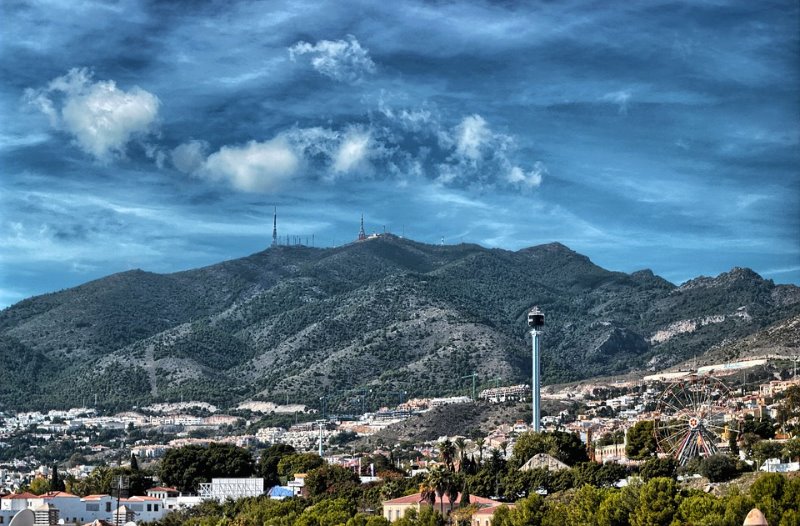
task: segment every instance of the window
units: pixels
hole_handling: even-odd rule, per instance
[[[151,504],[147,504],[147,510],[148,512],[152,511],[152,506]]]
[[[155,504],[154,507],[154,511],[157,512],[159,511],[159,504]]]
[[[111,502],[106,502],[105,505],[105,511],[107,512],[111,512]]]
[[[98,512],[99,510],[99,503],[87,503],[86,506],[86,511],[89,512],[89,511]]]

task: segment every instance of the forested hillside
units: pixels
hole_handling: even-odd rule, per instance
[[[466,375],[476,372],[481,383],[500,377],[505,383],[526,381],[530,366],[525,314],[532,305],[539,305],[547,315],[543,346],[544,382],[557,382],[671,365],[731,340],[749,335],[800,314],[800,288],[775,284],[746,269],[734,269],[715,278],[702,277],[677,287],[646,270],[629,274],[607,271],[557,242],[514,252],[471,245],[429,246],[389,235],[332,249],[283,246],[204,268],[161,276],[139,270],[113,275],[75,288],[24,300],[0,313],[0,404],[8,408],[72,406],[97,397],[109,407],[122,408],[149,402],[192,398],[227,405],[251,398],[319,404],[319,396],[326,396],[332,409],[354,409],[363,389],[375,405],[411,396],[466,392]],[[757,344],[770,348],[762,336]],[[780,340],[783,347],[799,344]]]

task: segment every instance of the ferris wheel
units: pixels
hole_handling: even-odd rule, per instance
[[[717,444],[722,441],[726,433],[736,432],[726,427],[725,416],[729,408],[729,390],[719,379],[709,376],[694,376],[669,384],[664,391],[657,405],[653,428],[658,448],[662,454],[674,457],[681,466],[693,458],[712,455],[718,452]]]

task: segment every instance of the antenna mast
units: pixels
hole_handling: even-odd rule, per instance
[[[277,207],[274,208],[273,223],[272,244],[273,247],[277,246],[278,242],[277,231]]]

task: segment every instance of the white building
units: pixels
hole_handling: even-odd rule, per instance
[[[140,496],[118,499],[109,495],[91,495],[83,498],[64,492],[50,492],[39,496],[33,495],[29,493],[9,496],[0,499],[0,525],[7,525],[15,515],[23,510],[44,510],[57,511],[59,519],[64,524],[84,524],[97,520],[113,522],[114,518],[114,510],[124,506],[134,517],[136,521],[153,521],[161,519],[168,511],[162,499],[146,496]]]
[[[211,483],[201,483],[198,493],[201,498],[205,500],[210,499],[215,499],[221,502],[228,499],[236,499],[248,497],[255,497],[264,494],[264,478],[213,478]]]

